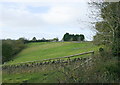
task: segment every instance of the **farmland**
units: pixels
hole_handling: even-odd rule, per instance
[[[10,64],[14,64],[23,62],[32,61],[41,60],[45,59],[54,58],[66,56],[72,55],[85,52],[90,51],[96,51],[98,50],[98,46],[93,45],[91,42],[83,42],[79,43],[75,42],[42,42],[40,43],[31,43],[27,44],[27,48],[25,49],[17,55],[15,57],[13,60],[7,63],[8,65]]]
[[[107,70],[106,67],[116,66],[116,60],[115,58],[107,57],[100,57],[99,53],[98,55],[98,49],[102,46],[96,46],[91,42],[79,42],[81,43],[75,42],[43,42],[41,43],[31,43],[27,44],[27,47],[23,50],[17,55],[16,55],[12,61],[6,63],[5,65],[7,65],[7,68],[3,68],[2,75],[2,82],[5,83],[19,83],[17,84],[24,83],[83,83],[87,82],[90,83],[95,82],[93,83],[103,82],[103,83],[112,81],[114,77],[114,75],[110,75],[110,77],[108,72],[106,75]],[[55,60],[56,62],[51,61],[48,63],[44,62],[40,63],[42,62],[24,63],[26,64],[16,65],[19,63],[23,62],[40,60],[41,61],[45,59],[62,57],[76,54],[85,52],[89,52],[87,51],[94,51],[95,53],[94,55],[88,54],[82,55],[75,57],[74,57],[69,60],[70,59],[65,59],[62,61],[58,62]],[[116,78],[114,82],[118,82],[117,76]],[[97,75],[95,74],[99,74],[99,78]],[[105,63],[104,61],[107,59],[107,60]],[[79,56],[79,60],[78,58]]]
[[[105,2],[100,0],[96,2],[92,1],[83,3],[77,2],[72,1],[63,3],[63,1],[58,3],[54,2],[59,6],[53,5],[54,1],[44,2],[44,6],[43,6],[37,2],[33,4],[38,6],[37,7],[32,4],[27,3],[23,4],[23,2],[15,2],[10,0],[10,3],[7,3],[6,0],[1,5],[5,8],[2,12],[4,17],[2,18],[3,22],[0,27],[3,28],[3,32],[4,36],[0,40],[2,40],[0,47],[2,48],[1,53],[2,53],[1,57],[0,57],[2,61],[0,65],[2,72],[1,77],[2,75],[2,81],[3,85],[7,85],[8,84],[13,83],[17,85],[23,85],[26,83],[33,85],[33,83],[39,83],[37,84],[44,83],[110,83],[114,84],[114,83],[119,85],[120,81],[120,39],[120,15],[119,11],[120,7],[120,2]],[[59,40],[60,37],[63,40]]]
[[[54,58],[66,56],[76,54],[85,52],[89,51],[93,51],[92,50],[96,52],[97,51],[99,47],[92,44],[92,42],[79,42],[81,43],[75,42],[44,42],[40,43],[31,43],[27,44],[27,48],[26,48],[17,55],[15,57],[13,60],[5,64],[8,65],[15,64],[23,62],[32,61],[41,60],[50,58]],[[51,83],[55,82],[57,83],[59,82],[57,78],[55,77],[57,77],[61,78],[61,82],[66,78],[65,75],[60,72],[61,71],[67,67],[70,69],[74,68],[80,65],[80,63],[84,62],[85,61],[81,61],[79,62],[72,62],[69,64],[61,64],[63,63],[55,64],[41,65],[39,66],[18,68],[14,69],[11,68],[7,71],[3,71],[3,82],[10,83],[21,83],[27,81],[28,83],[32,83],[36,82],[40,83],[46,83],[44,82]],[[86,54],[88,55],[77,56],[80,57],[87,57],[92,55]]]

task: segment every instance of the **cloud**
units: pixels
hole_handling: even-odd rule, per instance
[[[47,3],[45,2],[51,3],[49,2],[55,3],[59,3],[72,2],[84,2],[84,1],[84,0],[2,0],[0,2],[41,2],[39,3],[43,2]],[[88,1],[90,0],[85,0],[85,1]]]
[[[52,24],[50,25],[55,25],[70,24],[76,22],[77,20],[80,16],[84,16],[86,14],[82,14],[85,13],[81,11],[81,7],[83,6],[69,6],[65,5],[67,6],[62,5],[54,6],[49,7],[48,11],[44,13],[45,12],[36,13],[30,12],[28,6],[26,5],[17,5],[15,6],[11,5],[5,6],[7,5],[2,5],[2,15],[1,19],[4,26],[6,26],[6,25],[10,27],[25,27],[23,28],[40,27],[38,26],[43,27],[47,25],[48,23],[48,25]],[[83,9],[85,9],[84,7]],[[42,6],[41,7],[42,9]]]
[[[77,18],[80,13],[80,11],[76,10],[79,8],[69,7],[62,7],[64,6],[60,7],[62,6],[58,6],[56,7],[52,7],[48,12],[48,13],[42,15],[43,20],[47,22],[47,23],[56,24],[61,24],[65,23],[63,24],[70,22],[70,21],[74,21],[76,18],[76,16]]]
[[[35,1],[32,3],[30,3],[34,0],[28,2],[27,0],[8,0],[10,1],[4,0],[0,5],[2,6],[1,15],[3,17],[0,17],[0,28],[2,28],[4,36],[4,38],[10,36],[15,38],[16,37],[20,37],[20,35],[29,37],[28,36],[28,35],[33,36],[36,34],[36,35],[43,36],[42,34],[44,33],[44,34],[49,36],[50,33],[59,37],[61,38],[65,32],[81,33],[83,32],[81,28],[86,28],[88,27],[84,25],[83,22],[78,23],[77,19],[78,20],[79,19],[82,21],[89,21],[88,16],[86,16],[87,11],[88,8],[86,2],[82,2],[79,0],[74,0],[76,1],[70,0],[57,0],[59,1],[53,0],[43,0]],[[36,7],[42,8],[40,9],[45,8],[46,11],[40,10],[35,8],[38,8]],[[36,11],[38,10],[38,12],[31,11],[35,9]],[[84,34],[86,31],[85,29]],[[34,33],[31,33],[32,32]]]
[[[33,27],[40,26],[40,22],[42,24],[39,17],[35,16],[35,14],[29,12],[29,10],[28,12],[26,8],[18,7],[14,8],[16,7],[11,7],[9,8],[4,6],[2,12],[1,16],[2,14],[1,21],[2,19],[1,23],[2,22],[4,26],[15,27],[31,27],[35,26]]]

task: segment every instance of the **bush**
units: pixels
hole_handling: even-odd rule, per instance
[[[2,63],[6,62],[12,59],[13,57],[14,56],[21,51],[21,50],[25,48],[25,45],[23,41],[21,40],[12,40],[8,39],[10,40],[2,40]]]
[[[105,53],[103,48],[99,48],[99,52],[102,57],[105,56]]]
[[[114,74],[119,77],[117,78],[120,78],[120,69],[118,65],[118,63],[114,63],[116,64],[112,64],[106,67],[107,71],[108,70],[110,74]]]
[[[2,62],[4,62],[10,60],[10,59],[12,56],[13,49],[11,45],[7,43],[2,43],[2,54],[3,58],[2,56]]]

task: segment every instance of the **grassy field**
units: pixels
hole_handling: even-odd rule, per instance
[[[68,81],[70,77],[74,75],[75,74],[71,74],[75,72],[74,70],[73,72],[71,71],[74,67],[75,68],[81,64],[82,63],[84,63],[84,61],[80,62],[75,62],[67,63],[51,64],[38,66],[30,67],[18,68],[14,69],[14,68],[9,69],[9,71],[4,70],[3,73],[3,77],[2,79],[3,83],[26,83],[24,82],[31,83],[57,83],[62,82],[60,83],[70,82],[74,82],[73,80],[69,81]],[[82,73],[83,75],[83,72],[82,72],[86,67],[79,66],[81,67],[80,70],[81,71],[76,71]],[[68,72],[70,73],[65,73]]]
[[[99,47],[92,44],[94,43],[90,42],[83,42],[79,43],[73,42],[44,42],[40,43],[31,43],[27,44],[27,48],[26,48],[23,50],[17,55],[15,57],[13,60],[5,64],[7,65],[14,64],[22,62],[30,61],[41,60],[51,58],[61,57],[76,54],[91,51],[98,51]],[[69,65],[63,64],[64,65],[60,64],[56,65],[57,64],[51,64],[33,67],[29,67],[19,68],[12,69],[8,71],[3,71],[3,82],[6,83],[21,83],[25,82],[30,83],[48,83],[71,82],[75,82],[72,80],[68,81],[67,78],[68,75],[74,76],[74,74],[67,74],[67,76],[62,73],[60,72],[65,72],[67,72],[64,70],[69,70],[65,68],[68,67],[71,69],[75,68],[81,64],[83,62],[74,62],[71,64],[67,64]],[[81,72],[83,70],[84,68],[81,68]],[[87,57],[87,55],[84,55],[84,57]],[[83,56],[78,56],[81,57]],[[79,72],[78,70],[77,72]],[[59,80],[60,78],[60,82]]]
[[[97,51],[98,49],[98,47],[94,45],[90,42],[83,42],[79,43],[71,42],[43,42],[39,43],[33,43],[27,44],[27,48],[25,49],[17,55],[15,57],[13,60],[13,61],[8,62],[7,64],[14,64],[23,62],[32,61],[41,60],[51,58],[62,57],[75,54],[84,52],[93,51]]]
[[[69,63],[65,63],[53,64],[43,65],[31,67],[18,68],[12,69],[12,68],[8,71],[4,70],[3,73],[2,78],[2,82],[5,83],[19,83],[14,85],[20,85],[20,83],[114,83],[119,81],[119,79],[116,79],[115,76],[117,77],[119,75],[115,74],[114,75],[109,74],[108,70],[106,70],[106,66],[107,68],[111,68],[111,65],[114,69],[116,67],[115,64],[117,64],[117,59],[106,58],[101,57],[101,58],[95,55],[93,56],[92,57],[92,62],[91,62],[84,64],[82,64],[86,62],[84,61],[77,61]],[[105,59],[107,59],[107,62],[104,62]],[[114,71],[113,69],[110,70]],[[76,68],[77,66],[77,70]],[[76,70],[73,70],[74,69]],[[7,84],[4,84],[5,85]]]

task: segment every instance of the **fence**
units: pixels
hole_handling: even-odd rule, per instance
[[[45,61],[45,64],[47,60],[49,64],[49,61],[53,61],[52,63],[54,63],[54,59],[55,60],[59,60],[64,58],[68,58],[70,61],[70,58],[82,55],[88,54],[92,54],[93,56],[94,52],[95,51],[88,51],[90,52],[86,52],[73,55],[66,56],[62,57],[54,58],[46,59],[34,61],[30,61],[19,63],[14,64],[10,65],[3,65],[3,68],[10,67],[18,67],[18,65],[22,66],[20,65],[25,65],[29,66],[26,64],[31,64],[35,63],[36,64],[37,62],[37,65],[39,61],[39,64],[42,64],[40,65],[44,64]],[[79,58],[79,60],[80,60],[80,59]],[[41,63],[41,62],[42,62],[43,63]]]

